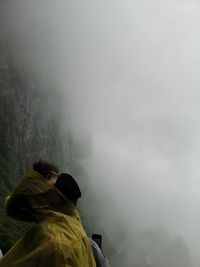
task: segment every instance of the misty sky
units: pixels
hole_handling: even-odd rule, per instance
[[[18,0],[8,4],[4,11],[5,17],[9,19],[7,34],[13,44],[20,64],[29,64],[45,77],[51,80],[56,90],[65,96],[63,103],[66,103],[66,112],[72,115],[72,126],[76,135],[87,134],[92,140],[92,154],[83,163],[89,175],[92,189],[98,190],[97,196],[104,216],[108,214],[112,218],[112,209],[115,213],[114,217],[134,228],[164,225],[175,235],[182,235],[196,256],[199,252],[200,244],[200,90],[200,50],[200,1],[174,0],[146,0],[138,1],[134,0],[68,1],[40,1]],[[113,207],[101,202],[102,195],[114,203]]]

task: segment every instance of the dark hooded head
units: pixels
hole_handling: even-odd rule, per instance
[[[38,222],[43,220],[46,218],[51,216],[52,211],[56,211],[64,213],[70,215],[73,213],[73,206],[71,202],[55,187],[47,183],[47,180],[39,172],[32,170],[27,173],[27,174],[14,190],[12,194],[7,197],[5,201],[6,211],[7,215],[12,218],[22,221],[31,222]]]
[[[77,183],[73,177],[69,174],[65,173],[63,173],[59,175],[55,184],[55,186],[65,197],[71,201],[76,205],[77,201],[81,196],[81,192],[79,187]]]

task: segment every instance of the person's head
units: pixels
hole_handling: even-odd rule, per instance
[[[45,177],[44,177],[38,172],[34,170],[30,170],[15,188],[11,194],[6,198],[5,203],[6,212],[8,217],[22,221],[31,222],[37,222],[41,221],[51,215],[51,211],[56,211],[64,213],[69,215],[73,213],[73,207],[72,202],[67,199],[56,187],[48,183]]]
[[[66,198],[73,202],[76,207],[77,201],[81,196],[81,192],[79,186],[75,180],[71,175],[66,173],[63,173],[59,175],[56,181],[55,186]]]
[[[46,178],[48,183],[51,184],[55,184],[56,181],[59,175],[59,171],[58,167],[51,163],[47,161],[40,160],[40,161],[33,163],[33,170],[37,171],[40,174],[45,178]]]

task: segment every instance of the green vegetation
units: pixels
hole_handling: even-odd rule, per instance
[[[60,132],[60,123],[58,111],[52,109],[51,104],[57,105],[58,97],[52,94],[51,90],[43,85],[34,75],[22,69],[12,60],[12,56],[7,46],[3,44],[3,42],[0,38],[0,247],[3,252],[7,251],[16,241],[31,225],[16,221],[6,217],[4,206],[5,199],[10,193],[15,186],[23,177],[28,169],[31,168],[33,162],[40,159],[47,159],[59,164],[63,158],[63,154]]]
[[[17,182],[16,168],[12,161],[11,162],[1,157],[0,158],[0,189],[1,187],[0,194],[0,207],[1,205],[0,214],[0,246],[3,252],[7,251],[16,241],[23,233],[28,227],[29,226],[24,223],[17,223],[17,222],[6,217],[5,211],[4,208],[5,197],[9,195],[11,193],[10,192]]]

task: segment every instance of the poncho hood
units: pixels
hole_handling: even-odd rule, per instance
[[[12,218],[23,221],[32,222],[37,222],[42,220],[51,215],[51,211],[59,211],[63,209],[64,213],[73,216],[78,216],[75,208],[73,204],[69,201],[62,194],[57,188],[53,186],[48,184],[46,179],[36,171],[32,170],[27,173],[25,177],[15,189],[12,194],[7,197],[5,203],[7,215]]]

